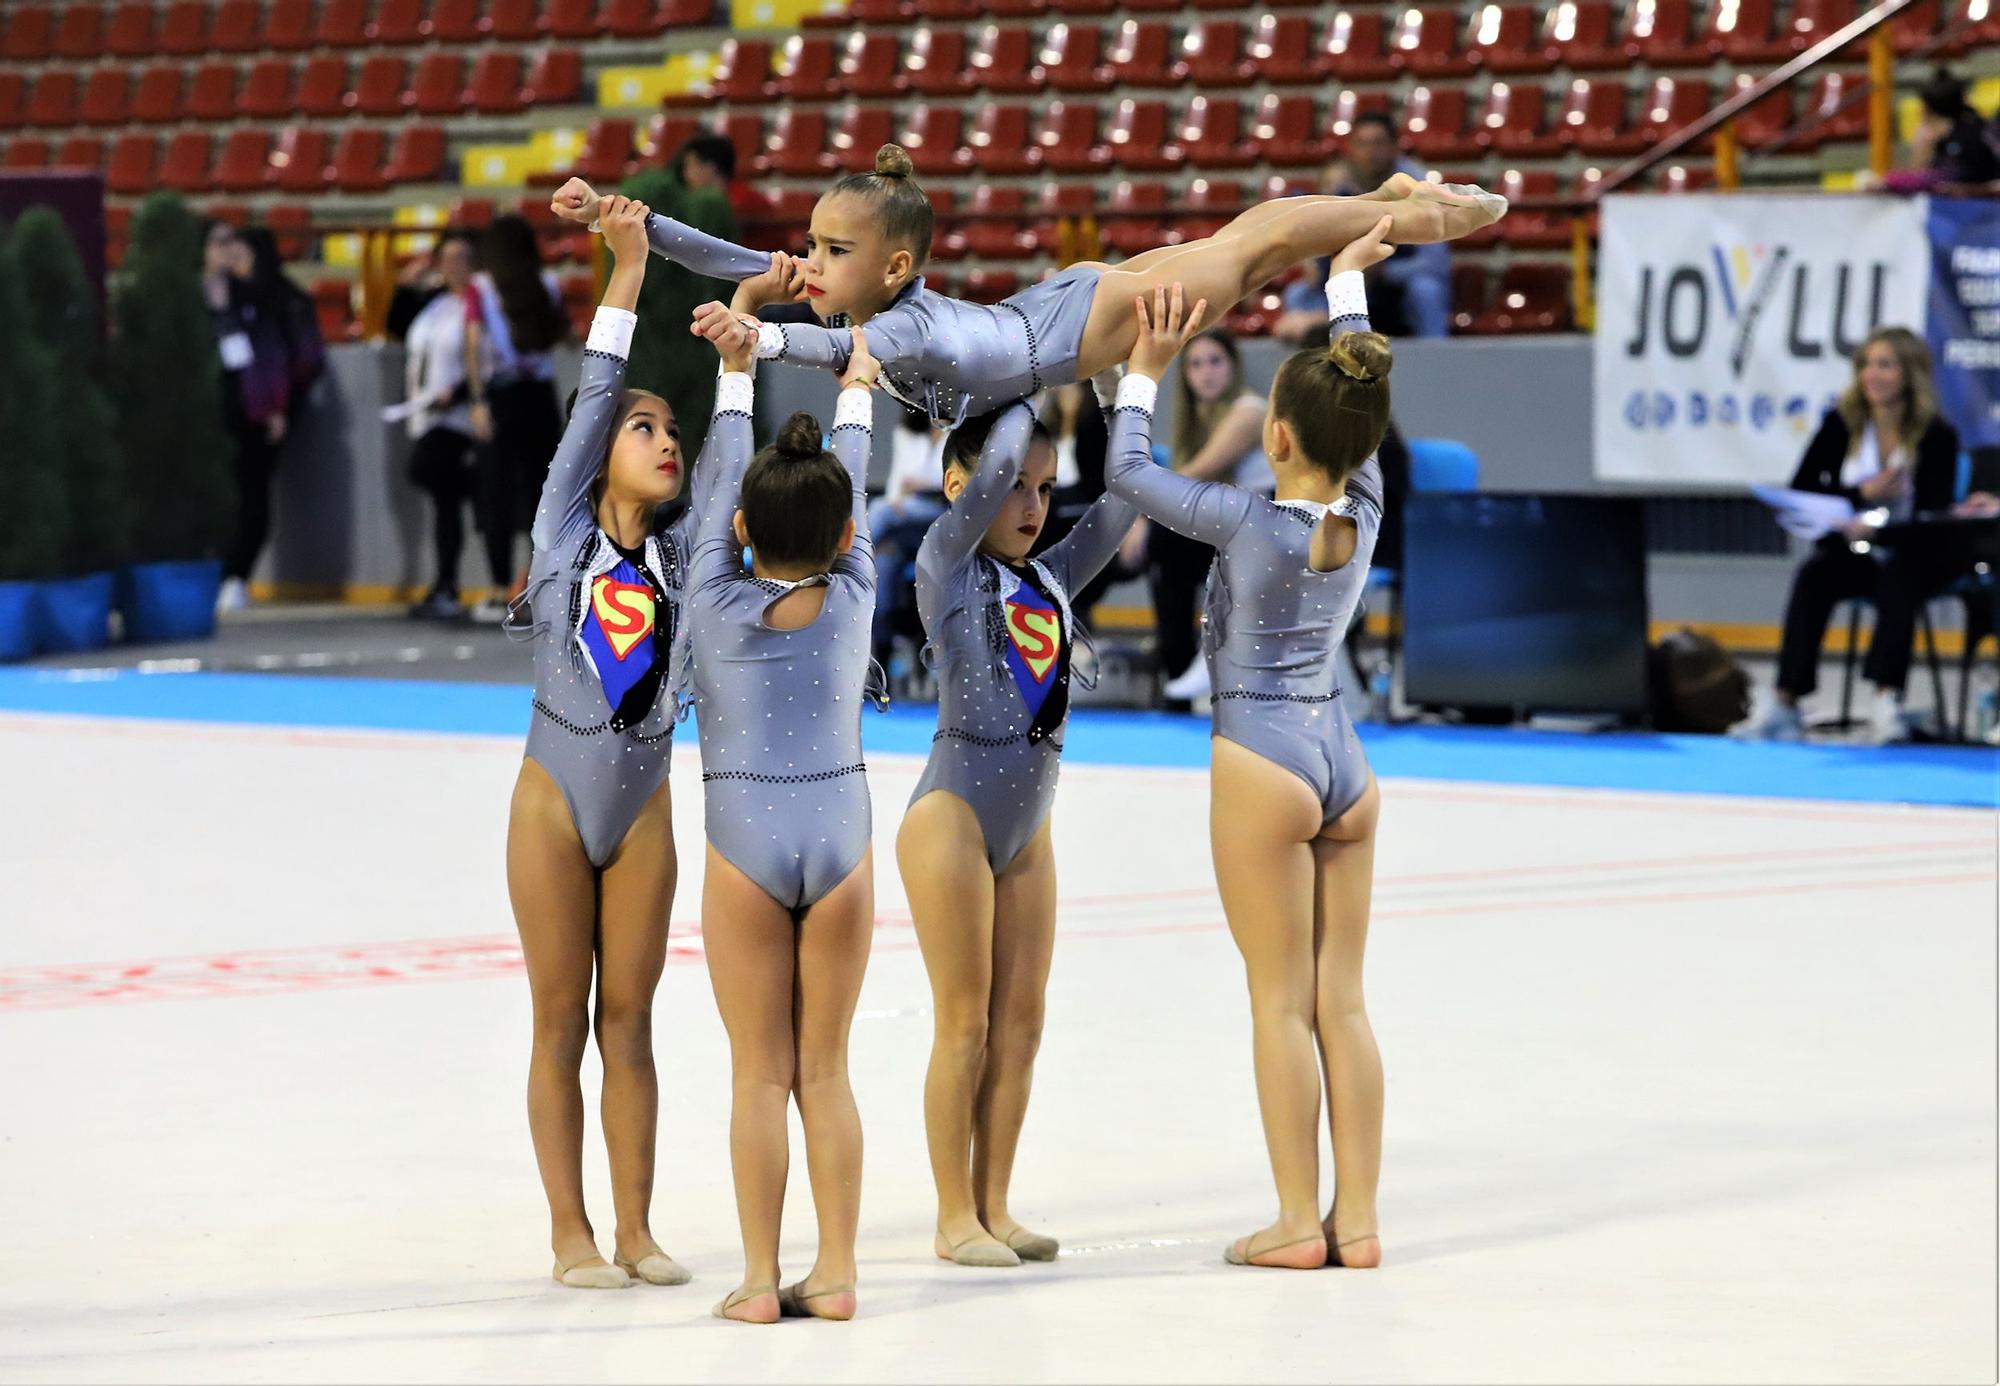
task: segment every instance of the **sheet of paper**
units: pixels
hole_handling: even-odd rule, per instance
[[[1771,508],[1778,523],[1787,533],[1806,540],[1818,539],[1856,517],[1854,507],[1845,497],[1772,486],[1752,486],[1752,493],[1762,502]]]

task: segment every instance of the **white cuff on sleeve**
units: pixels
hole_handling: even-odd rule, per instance
[[[745,319],[756,323],[758,337],[755,349],[755,356],[761,360],[776,359],[783,355],[785,347],[785,338],[782,328],[776,324],[760,322],[753,319]]]
[[[751,373],[726,370],[720,373],[716,390],[715,409],[716,413],[729,412],[753,414],[754,390],[754,377]]]
[[[637,319],[632,311],[609,306],[600,306],[595,312],[587,338],[586,349],[623,358],[628,358]]]
[[[1115,409],[1118,384],[1126,369],[1120,364],[1105,369],[1090,378],[1091,387],[1102,412],[1108,416]]]
[[[1332,274],[1327,281],[1327,294],[1329,321],[1346,316],[1367,316],[1367,310],[1364,275],[1359,271],[1349,270]]]
[[[864,387],[852,386],[842,390],[838,398],[834,426],[856,425],[872,430],[873,418],[873,405],[870,391]]]
[[[1156,406],[1158,385],[1156,381],[1146,376],[1129,372],[1119,383],[1115,404],[1116,408],[1136,408],[1151,416]]]

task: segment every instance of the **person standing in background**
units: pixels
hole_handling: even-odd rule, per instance
[[[471,426],[471,376],[485,372],[468,369],[466,339],[469,316],[465,296],[473,277],[473,244],[469,232],[449,229],[440,235],[430,260],[440,288],[417,312],[407,329],[405,365],[407,426],[413,444],[408,467],[411,481],[432,499],[437,573],[427,596],[409,611],[414,618],[455,619],[465,614],[457,582],[464,537],[464,511],[473,494],[475,444]],[[504,590],[513,579],[510,566],[491,569],[492,585]]]
[[[890,470],[883,494],[869,504],[869,529],[874,538],[874,558],[877,575],[877,601],[872,634],[873,656],[890,673],[893,640],[900,615],[915,615],[915,590],[906,574],[929,527],[947,507],[942,487],[945,432],[933,429],[924,411],[905,408],[892,438]]]
[[[673,171],[680,184],[691,191],[715,190],[725,194],[742,232],[742,243],[750,248],[776,251],[797,249],[785,245],[773,222],[777,207],[766,194],[736,177],[737,162],[735,148],[726,136],[705,132],[689,139],[674,156]]]
[[[553,349],[569,335],[557,281],[544,267],[533,229],[519,216],[496,217],[481,241],[481,268],[467,288],[466,354],[472,398],[469,421],[479,449],[474,508],[494,574],[515,572],[515,579],[474,608],[474,619],[494,624],[505,618],[508,597],[525,585],[525,569],[514,568],[515,536],[527,531],[563,426],[556,394]],[[478,368],[490,359],[491,375],[482,381]]]

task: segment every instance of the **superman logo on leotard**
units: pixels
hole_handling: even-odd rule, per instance
[[[1062,646],[1062,629],[1059,615],[1046,598],[1024,583],[1003,603],[1007,641],[1004,651],[1005,661],[1026,704],[1031,720],[1039,713],[1051,687]]]
[[[656,663],[654,634],[658,612],[653,588],[634,565],[623,561],[591,583],[589,609],[582,624],[581,637],[611,710],[618,710],[627,693],[645,677]]]

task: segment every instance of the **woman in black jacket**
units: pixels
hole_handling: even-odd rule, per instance
[[[1908,731],[1901,708],[1917,611],[1957,575],[1947,560],[1920,547],[1900,546],[1888,554],[1869,544],[1883,511],[1891,521],[1952,509],[1957,483],[1958,434],[1938,413],[1928,350],[1907,328],[1891,327],[1872,332],[1854,355],[1855,378],[1826,415],[1791,484],[1797,490],[1842,496],[1854,505],[1857,517],[1821,540],[1797,572],[1787,606],[1774,702],[1752,729],[1767,739],[1795,739],[1802,729],[1797,703],[1814,690],[1827,624],[1837,603],[1857,598],[1873,601],[1877,619],[1862,673],[1877,687],[1870,725],[1878,741],[1904,740]]]

